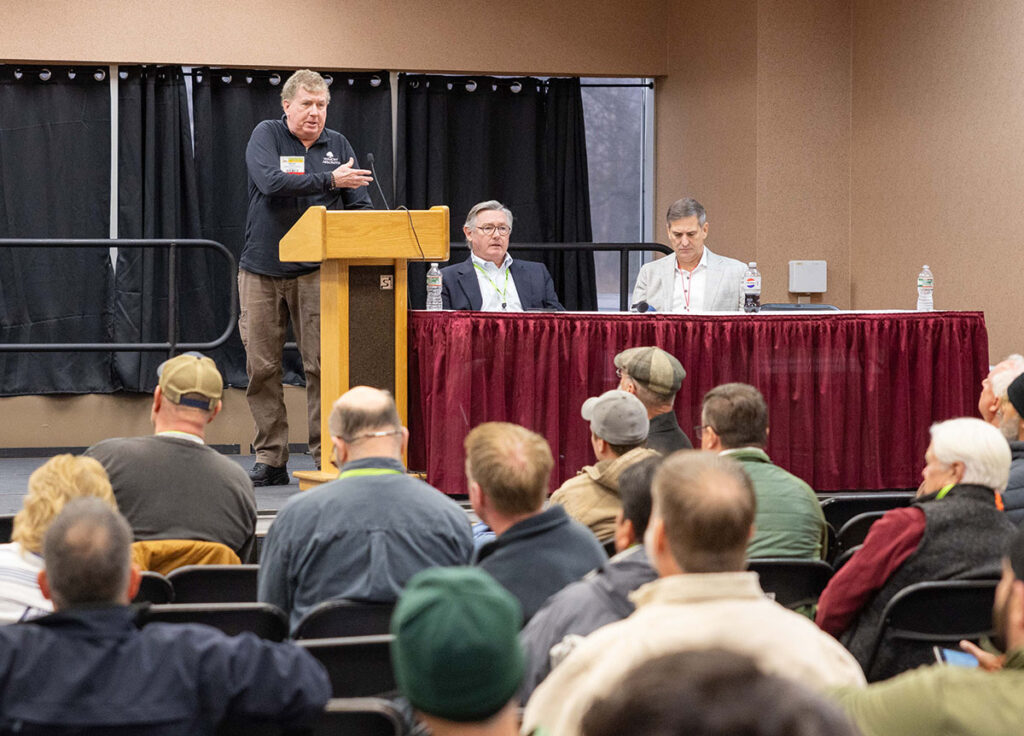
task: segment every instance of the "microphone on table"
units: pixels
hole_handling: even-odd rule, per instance
[[[373,174],[374,181],[376,184],[382,200],[387,210],[392,210],[385,196],[380,184],[380,181],[374,166],[375,159],[373,152],[368,152],[366,158],[366,160]]]
[[[648,302],[642,299],[641,301],[633,305],[632,306],[632,310],[640,313],[653,312],[657,311],[654,307],[650,306]]]

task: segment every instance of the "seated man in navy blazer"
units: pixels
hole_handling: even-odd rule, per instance
[[[442,301],[444,309],[493,311],[522,311],[532,309],[563,310],[555,292],[551,276],[543,264],[513,259],[508,253],[513,217],[509,209],[496,200],[489,200],[475,205],[469,212],[463,229],[471,249],[470,259],[442,269]]]

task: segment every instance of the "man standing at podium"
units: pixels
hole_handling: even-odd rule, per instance
[[[325,80],[316,72],[305,69],[295,72],[282,87],[283,118],[263,121],[255,127],[247,147],[248,203],[245,243],[239,264],[240,335],[246,350],[248,379],[247,398],[256,426],[255,447],[256,461],[249,474],[255,486],[288,485],[288,429],[282,382],[282,352],[290,316],[306,376],[310,451],[320,468],[320,342],[319,263],[280,262],[279,241],[310,206],[322,205],[333,210],[373,208],[364,187],[372,181],[370,171],[357,168],[353,147],[342,134],[324,127],[330,94]]]

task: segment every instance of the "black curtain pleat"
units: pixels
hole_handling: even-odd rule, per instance
[[[124,67],[119,69],[118,236],[125,239],[174,238],[201,238],[196,177],[193,161],[186,83],[180,67]],[[115,334],[118,342],[168,342],[168,270],[169,254],[167,249],[119,248],[114,286]],[[176,255],[178,341],[211,341],[222,332],[228,315],[216,313],[215,292],[227,288],[228,270],[221,257],[200,248],[178,248]],[[150,392],[157,384],[156,367],[169,356],[164,353],[122,352],[115,354],[115,365],[125,389]]]
[[[597,310],[593,256],[588,253],[542,253],[516,250],[516,242],[589,242],[591,238],[585,137],[579,79],[553,79],[546,83],[534,78],[507,78],[403,74],[399,76],[397,186],[398,203],[415,210],[443,203],[451,207],[451,239],[463,241],[462,225],[467,212],[477,201],[500,199],[513,213],[512,255],[546,263],[561,301],[570,310]],[[410,264],[410,300],[414,308],[424,307],[426,265]]]
[[[238,258],[244,244],[247,197],[245,150],[252,130],[261,120],[282,117],[280,88],[289,71],[195,70],[193,89],[196,163],[202,236],[223,243]],[[382,187],[389,200],[393,201],[390,85],[387,72],[350,74],[324,73],[330,80],[331,101],[328,107],[327,126],[344,134],[355,148],[360,164],[365,166],[366,154],[373,152]],[[219,364],[227,382],[236,386],[246,386],[245,357],[237,329],[219,355]],[[285,353],[285,383],[303,384],[301,361],[296,350]],[[369,192],[375,204],[384,207],[374,184]],[[224,293],[216,296],[225,304],[228,295]]]
[[[110,100],[105,68],[88,67],[0,65],[0,238],[105,238],[109,235],[110,141]],[[35,248],[30,249],[0,249],[0,343],[106,342],[111,340],[110,273],[109,251],[99,249]],[[109,392],[119,388],[112,374],[110,353],[4,353],[0,353],[0,395]]]

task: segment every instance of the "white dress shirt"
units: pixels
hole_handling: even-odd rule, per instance
[[[481,311],[523,311],[523,307],[510,271],[513,260],[510,254],[506,253],[505,259],[499,268],[492,262],[484,260],[471,253],[471,258],[477,278],[482,298]]]
[[[703,311],[706,291],[707,275],[707,261],[708,253],[707,248],[703,248],[701,258],[696,267],[691,272],[680,268],[677,261],[675,268],[675,283],[673,291],[672,312],[681,313],[691,313]]]

